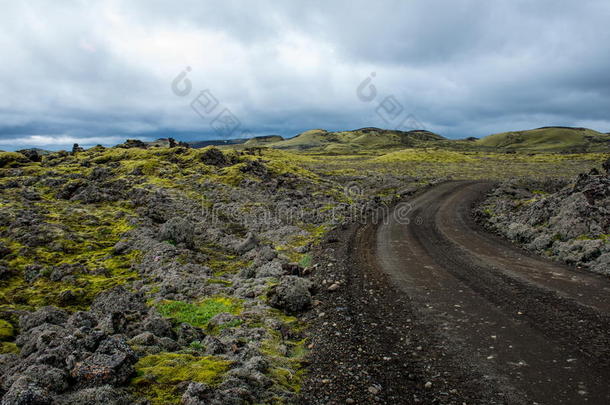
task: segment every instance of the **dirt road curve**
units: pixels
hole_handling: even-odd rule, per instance
[[[403,204],[383,222],[345,231],[353,234],[344,247],[326,247],[321,257],[349,257],[335,262],[339,276],[345,277],[345,289],[332,300],[344,312],[316,325],[320,336],[318,353],[312,359],[313,375],[305,386],[305,393],[311,396],[311,403],[471,403],[610,404],[610,280],[536,257],[480,229],[471,218],[471,206],[492,185],[479,182],[448,182],[437,186],[411,200],[411,208],[405,221]],[[379,369],[372,364],[389,360]]]
[[[473,203],[489,186],[481,183],[446,183],[414,199],[410,224],[401,223],[395,215],[391,215],[388,222],[378,227],[372,265],[391,276],[391,280],[441,324],[446,335],[462,342],[463,350],[475,365],[482,364],[491,373],[503,378],[533,401],[552,404],[589,402],[599,404],[610,403],[610,389],[608,369],[610,358],[609,332],[610,284],[607,279],[571,269],[527,254],[500,239],[480,231],[471,219],[470,210]]]

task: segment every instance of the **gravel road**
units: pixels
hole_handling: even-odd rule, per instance
[[[383,221],[347,227],[332,234],[318,250],[319,269],[316,276],[323,286],[336,284],[332,291],[322,288],[320,302],[311,315],[313,337],[310,373],[302,392],[303,403],[408,403],[605,404],[610,400],[610,279],[570,268],[530,254],[479,228],[471,218],[471,208],[493,184],[482,182],[448,182],[436,186],[397,206]]]

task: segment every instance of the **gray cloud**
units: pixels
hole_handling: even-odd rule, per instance
[[[220,137],[210,122],[223,108],[229,108],[242,124],[232,135],[276,133],[290,136],[308,128],[346,129],[368,126],[392,127],[376,114],[377,105],[391,94],[403,107],[403,117],[413,114],[425,127],[451,137],[480,136],[497,131],[552,125],[578,125],[610,132],[610,31],[607,27],[610,4],[604,1],[445,0],[413,1],[297,1],[289,2],[205,1],[118,1],[96,2],[3,2],[0,22],[0,150],[32,146],[52,148],[67,147],[71,142],[112,144],[126,137],[173,136],[187,140]],[[205,88],[220,102],[214,113],[202,118],[191,109],[190,102]],[[170,82],[189,65],[192,92],[183,98],[173,94]],[[373,72],[377,98],[368,104],[356,98],[356,87]]]

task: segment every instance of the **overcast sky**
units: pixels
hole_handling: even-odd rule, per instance
[[[0,4],[0,149],[8,150],[26,147],[64,148],[75,142],[86,145],[119,143],[126,138],[152,139],[164,136],[187,140],[271,134],[290,136],[313,127],[337,130],[373,126],[392,128],[423,128],[454,138],[551,125],[583,126],[610,132],[610,1],[527,0],[317,1],[205,1],[4,1]]]

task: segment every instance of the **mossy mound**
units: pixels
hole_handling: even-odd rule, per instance
[[[0,152],[0,168],[18,167],[24,164],[29,162],[29,159],[21,153],[15,152]]]
[[[188,354],[170,353],[162,353],[154,355],[146,356],[138,361],[135,366],[137,377],[132,380],[131,384],[137,392],[143,394],[155,405],[179,404],[181,395],[177,389],[179,384],[185,382],[198,382],[213,386],[221,381],[223,374],[227,372],[230,366],[231,362],[212,356],[196,356]]]

